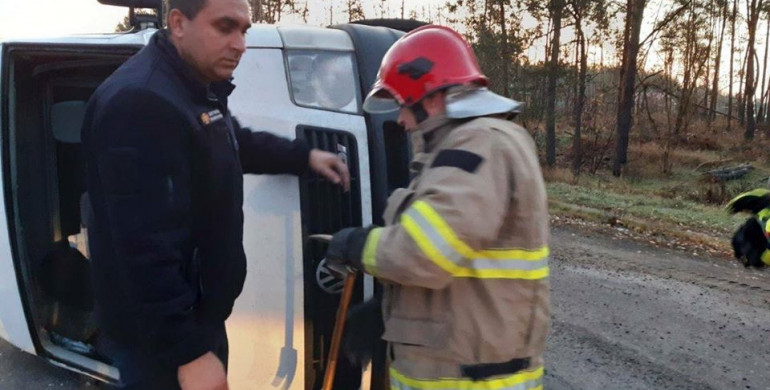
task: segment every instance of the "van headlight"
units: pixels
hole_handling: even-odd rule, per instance
[[[289,71],[290,90],[294,103],[300,106],[352,113],[360,113],[360,98],[359,87],[353,54],[348,52],[297,50],[287,50],[286,54]]]

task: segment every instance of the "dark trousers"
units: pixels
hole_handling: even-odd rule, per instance
[[[180,386],[177,377],[177,370],[158,373],[151,377],[121,388],[123,390],[180,390]],[[228,366],[228,342],[226,333],[223,327],[218,344],[217,345],[212,352],[221,360],[226,370]]]

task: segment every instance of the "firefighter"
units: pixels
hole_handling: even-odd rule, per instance
[[[761,268],[770,264],[770,243],[767,238],[770,234],[770,197],[770,189],[755,189],[739,195],[730,201],[727,206],[728,210],[732,213],[744,212],[752,215],[738,228],[732,238],[732,245],[735,257],[741,261],[747,267]]]
[[[384,215],[386,227],[346,228],[334,234],[326,256],[331,265],[352,267],[372,275],[384,284],[381,312],[385,326],[380,338],[386,340],[391,389],[533,389],[542,387],[544,343],[550,327],[549,256],[549,232],[546,193],[534,142],[526,130],[508,120],[518,112],[519,103],[487,90],[488,79],[481,73],[473,50],[458,33],[446,27],[427,25],[402,36],[385,55],[375,83],[363,106],[369,113],[399,110],[398,123],[418,141],[411,166],[414,176],[408,188],[397,190],[389,197]],[[377,323],[352,318],[347,331],[360,340],[361,323],[377,332]],[[371,357],[371,342],[366,352],[352,351],[353,356]],[[372,310],[356,310],[352,313],[366,313]]]

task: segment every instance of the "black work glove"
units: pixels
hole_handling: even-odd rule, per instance
[[[367,365],[373,356],[384,332],[384,326],[382,312],[382,302],[380,297],[376,296],[369,300],[352,307],[347,316],[342,348],[348,360],[355,366],[363,367]]]
[[[757,219],[752,217],[746,220],[746,222],[738,228],[732,238],[732,245],[734,252],[734,256],[742,262],[745,267],[753,266],[756,267],[764,267],[765,265],[761,258],[762,254],[768,249],[768,241],[760,224]]]
[[[362,257],[364,248],[368,234],[375,226],[368,227],[351,227],[343,229],[333,235],[328,247],[326,254],[326,261],[330,268],[338,272],[347,268],[351,268],[355,270],[361,270],[362,266]]]

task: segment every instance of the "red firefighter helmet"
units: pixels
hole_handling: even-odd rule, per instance
[[[488,84],[487,78],[481,71],[472,48],[460,34],[447,27],[432,25],[427,25],[407,33],[394,43],[384,56],[376,81],[364,103],[364,110],[371,113],[389,112],[399,108],[399,106],[410,106],[421,101],[424,97],[436,91],[453,86],[472,84],[482,87]]]

